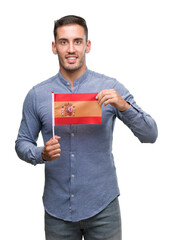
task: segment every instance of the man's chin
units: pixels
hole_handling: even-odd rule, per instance
[[[78,70],[83,66],[73,66],[72,63],[70,66],[66,66],[62,67],[64,68],[64,70],[71,72],[73,72]]]

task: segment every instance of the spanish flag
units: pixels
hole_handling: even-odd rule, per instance
[[[89,93],[67,94],[56,94],[52,93],[54,94],[53,100],[54,100],[53,106],[54,114],[54,125],[78,124],[102,124],[102,111],[101,107],[96,99],[96,97],[98,93]]]

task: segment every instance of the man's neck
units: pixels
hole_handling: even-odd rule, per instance
[[[81,67],[79,70],[71,71],[67,71],[62,68],[60,68],[60,71],[63,77],[70,82],[71,82],[71,86],[73,89],[74,82],[76,79],[83,75],[86,70],[86,66]]]

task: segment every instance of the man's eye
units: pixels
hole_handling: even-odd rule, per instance
[[[63,45],[66,45],[67,43],[67,41],[61,41],[62,46]]]
[[[80,40],[76,40],[75,43],[76,45],[80,45],[81,43],[81,41]]]

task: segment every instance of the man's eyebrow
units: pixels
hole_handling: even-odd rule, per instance
[[[57,42],[63,41],[67,41],[69,40],[65,38],[61,38],[57,40],[59,41]],[[75,41],[78,40],[83,41],[84,39],[79,37],[74,39]]]
[[[83,41],[83,38],[76,38],[73,40],[79,40]]]
[[[57,42],[62,41],[67,41],[69,40],[65,38],[61,38],[57,40],[59,41]]]

